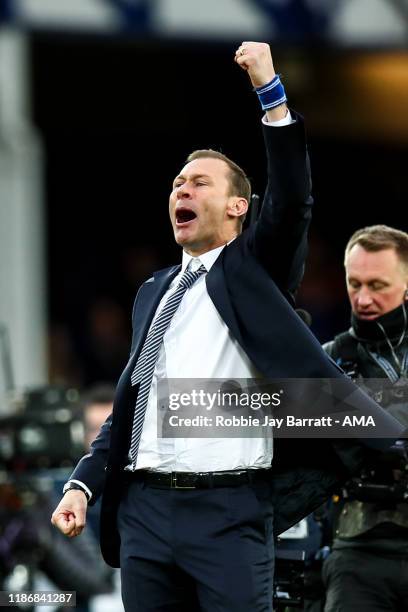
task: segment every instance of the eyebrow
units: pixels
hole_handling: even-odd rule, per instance
[[[389,278],[383,277],[384,278],[378,277],[374,277],[372,278],[367,279],[369,280],[363,281],[367,284],[371,284],[375,282],[379,282],[384,284],[388,284],[391,282]],[[351,276],[347,276],[347,281],[356,281],[360,283],[362,282],[359,278],[349,275]]]
[[[189,177],[193,179],[202,178],[206,178],[211,180],[211,176],[206,174],[200,173],[202,174],[194,174]],[[173,185],[177,180],[181,179],[184,179],[185,181],[186,177],[184,175],[180,174],[181,175],[176,176],[174,180],[173,181]]]

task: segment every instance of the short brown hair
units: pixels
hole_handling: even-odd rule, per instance
[[[408,271],[408,234],[400,230],[384,225],[373,225],[357,230],[350,238],[345,250],[345,260],[351,250],[357,243],[368,252],[375,252],[391,248],[395,250],[402,264]]]
[[[242,197],[246,199],[249,205],[250,204],[251,194],[251,185],[250,181],[242,168],[221,152],[211,149],[202,149],[191,152],[187,159],[186,164],[196,159],[210,158],[214,159],[218,159],[225,162],[229,169],[230,194],[228,195]],[[241,219],[242,223],[245,217],[245,215]]]

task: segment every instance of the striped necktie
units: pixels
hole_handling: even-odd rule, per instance
[[[200,276],[206,272],[205,267],[201,265],[196,271],[186,270],[180,280],[174,293],[171,294],[150,329],[147,336],[131,377],[131,381],[132,385],[140,384],[137,398],[132,431],[132,436],[130,450],[130,455],[134,470],[136,466],[136,462],[143,426],[153,375],[163,338],[180,303],[185,293],[196,281]]]

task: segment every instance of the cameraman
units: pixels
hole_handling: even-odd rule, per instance
[[[408,501],[404,501],[406,470],[408,466],[403,446],[398,457],[398,446],[387,462],[384,458],[381,465],[347,485],[343,497],[334,502],[334,535],[333,551],[324,564],[323,577],[327,590],[325,612],[394,610],[408,610]],[[374,398],[404,425],[408,425],[408,382],[407,378],[408,356],[408,234],[382,224],[358,230],[350,239],[345,250],[346,283],[352,311],[351,328],[324,346],[329,355],[354,379],[381,379],[374,388]]]

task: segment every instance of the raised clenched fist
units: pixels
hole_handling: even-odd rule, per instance
[[[243,69],[247,71],[252,83],[253,87],[260,87],[268,83],[274,78],[275,74],[270,47],[267,43],[258,42],[244,41],[239,47],[235,54],[235,61]]]

